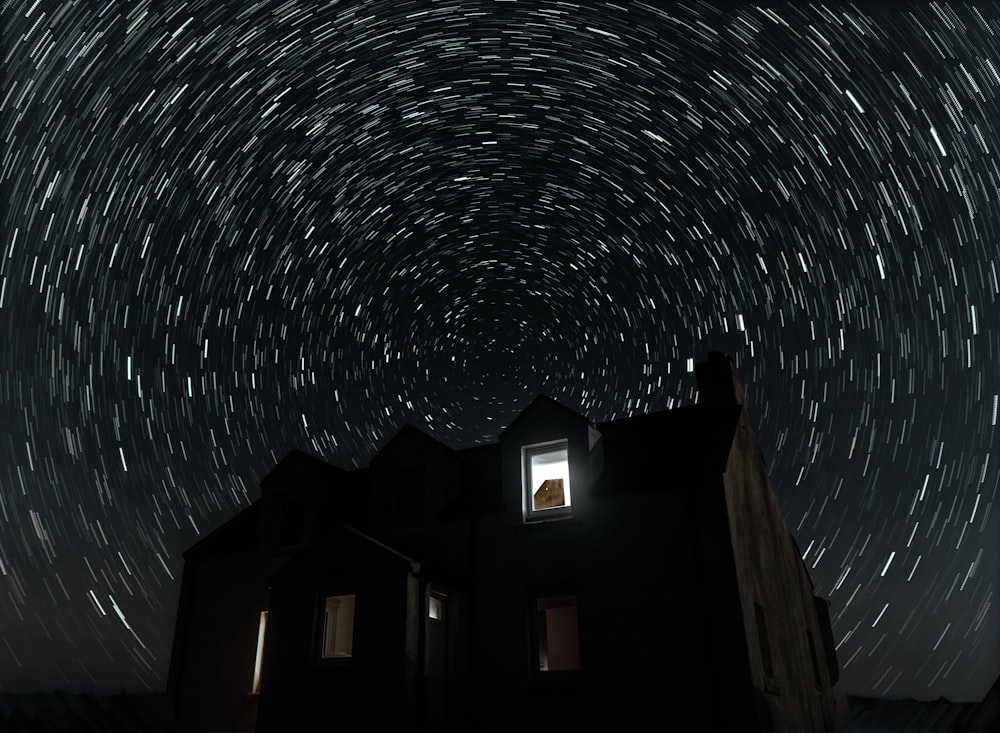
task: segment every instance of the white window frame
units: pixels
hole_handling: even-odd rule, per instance
[[[546,442],[522,446],[521,451],[522,485],[522,516],[525,523],[568,518],[572,516],[572,495],[570,481],[568,439],[560,439]],[[567,471],[564,489],[567,500],[565,505],[537,510],[533,508],[534,482],[531,475],[531,458],[537,455],[553,452],[557,450],[564,451],[566,455]]]
[[[326,593],[321,598],[319,633],[319,658],[321,662],[327,663],[353,659],[354,654],[354,640],[356,625],[356,593]],[[328,634],[332,631],[336,637],[343,632],[337,625],[347,623],[348,649],[335,654],[327,654],[328,646],[337,646],[337,641],[328,644]],[[334,618],[332,622],[328,615],[328,606],[331,600],[336,600],[335,608],[339,606],[345,599],[349,599],[350,617],[341,619]],[[338,614],[341,609],[337,608]]]

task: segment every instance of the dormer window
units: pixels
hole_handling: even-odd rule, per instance
[[[568,441],[561,440],[522,447],[523,491],[523,515],[525,521],[535,521],[565,517],[570,515],[571,499],[568,453]]]

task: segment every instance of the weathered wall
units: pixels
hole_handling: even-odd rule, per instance
[[[779,733],[803,733],[831,730],[834,723],[834,697],[822,643],[823,638],[815,609],[811,585],[774,494],[747,413],[743,410],[724,479],[731,534],[742,602],[744,626],[753,682],[760,708],[761,730]],[[755,603],[763,609],[776,686],[767,684]],[[817,685],[808,642],[807,629],[812,635],[821,679]]]

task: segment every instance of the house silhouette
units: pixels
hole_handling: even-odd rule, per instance
[[[366,468],[347,471],[293,450],[261,482],[261,498],[186,552],[168,690],[183,730],[265,733],[362,723],[390,730],[547,730],[567,724],[659,726],[692,718],[698,731],[835,731],[847,722],[846,698],[835,686],[839,676],[827,601],[816,596],[798,547],[780,511],[744,403],[743,387],[729,358],[715,352],[696,366],[698,404],[597,424],[551,399],[540,395],[492,443],[456,451],[409,424],[384,444]]]

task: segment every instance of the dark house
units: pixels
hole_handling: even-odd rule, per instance
[[[839,674],[826,600],[818,598],[773,493],[731,360],[714,353],[696,368],[699,403],[668,411],[596,424],[545,396],[535,399],[492,444],[455,451],[410,425],[397,432],[363,470],[343,471],[302,453],[292,451],[262,481],[261,499],[187,551],[168,687],[184,730],[265,733],[362,722],[380,729],[543,730],[584,721],[609,725],[670,723],[694,713],[698,731],[834,731],[847,720],[846,698],[835,689]]]

